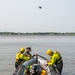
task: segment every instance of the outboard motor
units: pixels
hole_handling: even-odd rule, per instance
[[[30,70],[30,75],[41,75],[42,71],[41,66],[39,64],[36,64],[32,65],[32,66]]]

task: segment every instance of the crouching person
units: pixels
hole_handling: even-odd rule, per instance
[[[54,52],[49,49],[48,48],[47,53],[50,57],[51,55],[51,59],[47,62],[48,63],[44,65],[47,66],[51,66],[56,65],[56,67],[60,74],[61,75],[63,66],[63,63],[62,58],[59,52],[57,51]]]
[[[16,54],[16,58],[15,67],[17,69],[19,65],[26,61],[30,59],[30,57],[28,57],[23,54],[25,50],[25,48],[21,48],[19,52]]]

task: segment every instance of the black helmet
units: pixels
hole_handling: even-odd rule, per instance
[[[35,64],[33,65],[32,66],[32,67],[30,71],[31,75],[41,75],[42,70],[40,65],[39,64]]]

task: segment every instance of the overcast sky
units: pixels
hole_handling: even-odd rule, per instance
[[[6,32],[4,31],[9,32],[75,32],[75,0],[0,0],[0,32]],[[41,9],[37,8],[40,6],[43,8]]]

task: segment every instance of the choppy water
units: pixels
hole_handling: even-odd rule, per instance
[[[21,47],[25,47],[30,46],[32,47],[32,54],[37,53],[48,58],[50,57],[47,55],[46,54],[46,50],[48,49],[52,49],[54,52],[54,50],[58,50],[61,54],[63,58],[64,64],[63,72],[62,72],[63,74],[61,75],[75,75],[75,36],[0,36],[0,75],[12,75],[14,71],[15,67],[14,69],[15,57],[15,55],[19,50]]]

